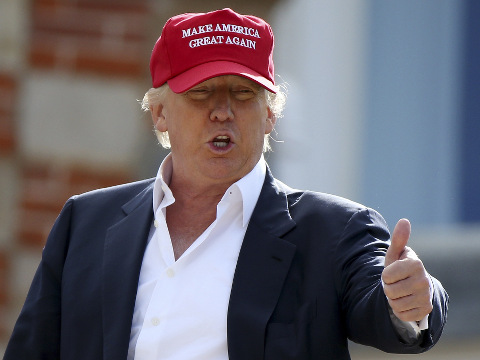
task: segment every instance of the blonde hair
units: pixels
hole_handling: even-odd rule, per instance
[[[265,94],[267,106],[270,110],[276,119],[283,117],[283,111],[285,107],[287,95],[287,91],[285,83],[277,86],[277,92],[273,93],[265,89]],[[145,94],[141,103],[141,107],[145,112],[150,111],[152,106],[162,103],[165,99],[166,93],[169,88],[167,82],[158,88],[150,88]],[[167,149],[171,147],[168,131],[162,132],[155,129],[155,133],[160,144]],[[269,142],[270,134],[265,134],[263,150],[265,152],[272,150]]]

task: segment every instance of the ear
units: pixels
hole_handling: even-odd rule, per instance
[[[161,132],[164,132],[168,130],[164,113],[164,106],[161,104],[156,104],[152,106],[150,106],[150,111],[155,129]]]
[[[268,134],[272,132],[275,126],[276,122],[276,117],[273,113],[269,107],[267,109],[267,116],[266,121],[265,134]]]

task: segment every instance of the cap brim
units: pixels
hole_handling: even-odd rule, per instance
[[[269,80],[260,74],[245,66],[234,62],[226,61],[213,61],[196,66],[167,81],[171,90],[176,93],[181,93],[186,91],[196,85],[213,77],[225,75],[238,75],[252,80],[273,93],[277,93],[277,87]]]

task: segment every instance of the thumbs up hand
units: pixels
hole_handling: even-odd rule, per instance
[[[410,222],[406,219],[401,219],[398,222],[392,234],[391,241],[391,245],[388,249],[385,258],[385,267],[382,274],[382,279],[384,283],[384,292],[396,317],[403,321],[420,321],[433,310],[430,294],[430,284],[428,275],[421,261],[412,249],[407,246],[411,231],[411,227]]]

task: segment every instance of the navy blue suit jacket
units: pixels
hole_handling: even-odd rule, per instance
[[[414,353],[425,351],[437,341],[445,324],[448,298],[440,283],[434,278],[434,309],[429,318],[429,328],[415,344],[405,345],[399,339],[392,325],[380,280],[386,250],[389,244],[389,235],[385,222],[378,213],[354,202],[330,195],[294,190],[277,181],[268,170],[265,182],[247,230],[239,256],[231,291],[228,313],[228,350],[230,360],[349,359],[347,339],[389,352]],[[83,360],[87,359],[126,360],[139,274],[153,216],[152,205],[153,180],[139,182],[91,192],[69,199],[52,229],[30,290],[6,351],[4,360],[41,359]]]

